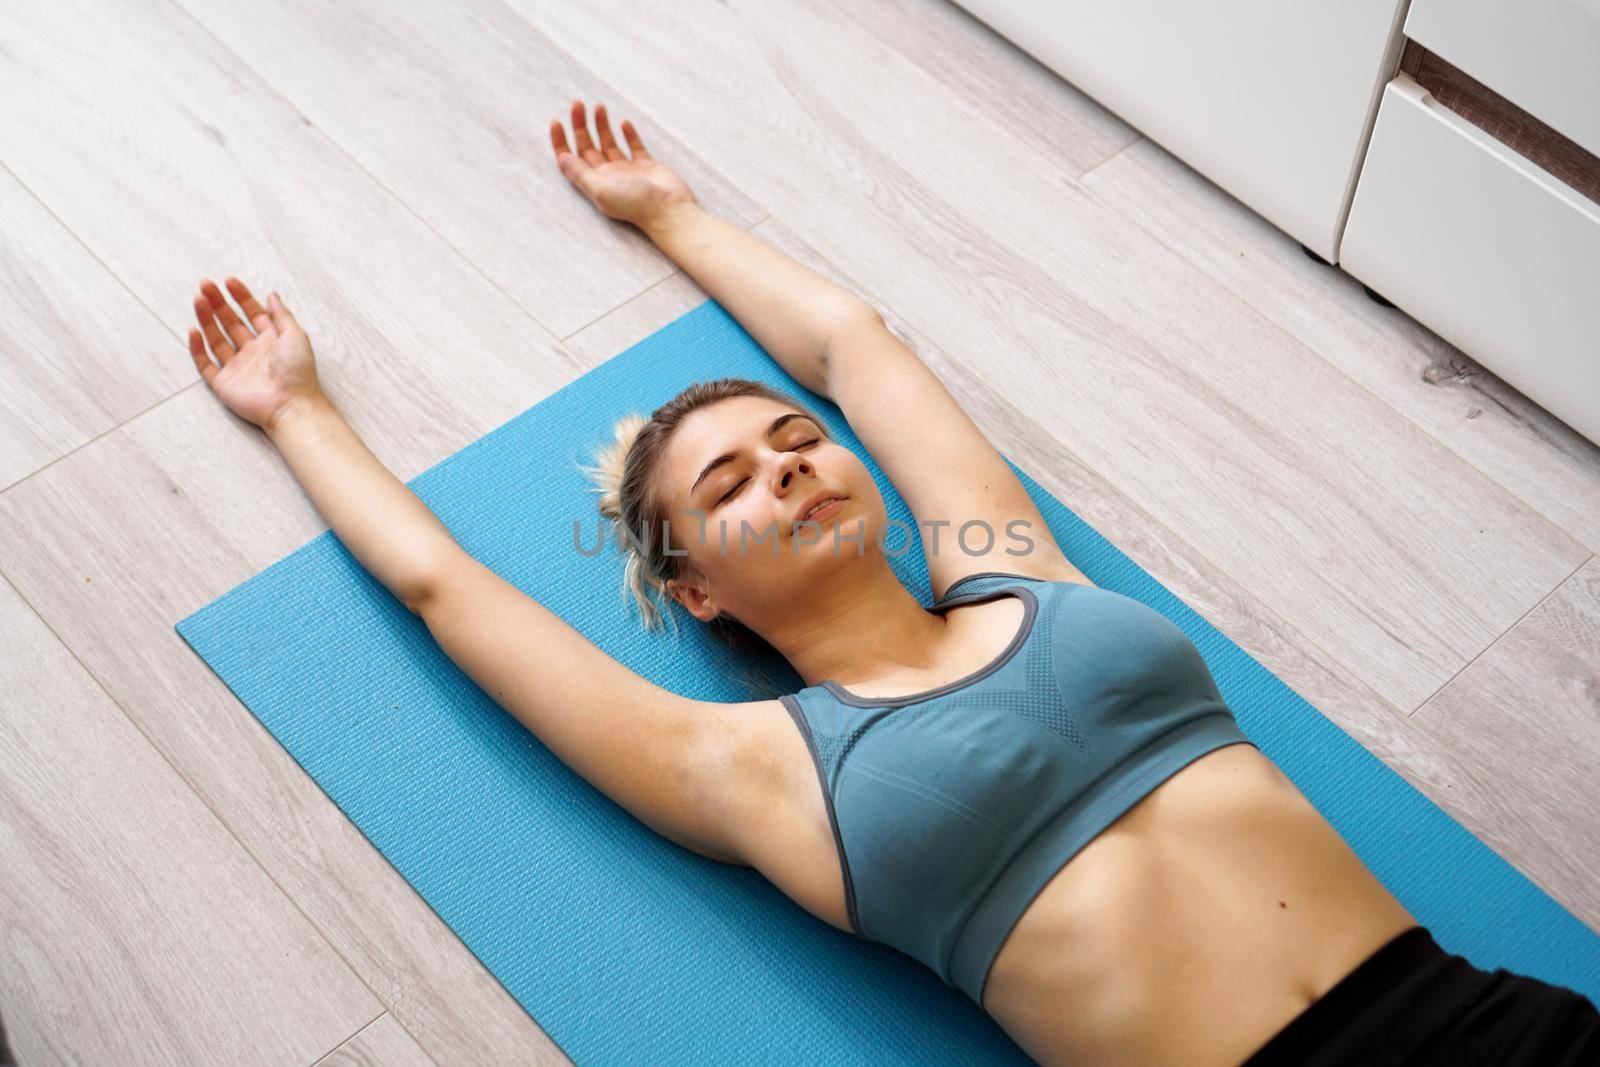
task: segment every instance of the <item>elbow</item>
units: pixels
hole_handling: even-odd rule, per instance
[[[398,600],[414,615],[423,616],[437,600],[441,591],[446,587],[451,572],[454,568],[454,555],[447,554],[439,558],[428,560],[412,568],[403,582],[398,582],[392,591]]]
[[[422,616],[434,597],[437,586],[430,582],[416,581],[394,590],[395,596],[408,611],[415,615]]]

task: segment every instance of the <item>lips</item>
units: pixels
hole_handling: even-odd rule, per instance
[[[824,492],[813,496],[802,504],[796,515],[795,523],[806,521],[814,509],[831,501],[842,501],[848,499],[846,495]]]

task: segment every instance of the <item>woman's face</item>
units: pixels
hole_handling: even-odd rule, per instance
[[[761,397],[734,397],[700,408],[682,420],[669,442],[657,474],[670,519],[670,549],[687,552],[700,592],[712,596],[715,605],[705,609],[696,597],[684,605],[704,620],[723,610],[756,629],[772,610],[793,609],[794,598],[835,572],[881,550],[877,539],[887,517],[884,502],[870,473],[855,452],[830,440],[812,419],[786,404]],[[829,496],[839,500],[811,519],[803,521],[811,505]]]

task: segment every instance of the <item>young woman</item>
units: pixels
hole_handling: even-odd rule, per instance
[[[228,408],[266,431],[343,544],[426,625],[452,659],[574,769],[661,834],[707,858],[752,866],[822,921],[907,952],[969,995],[1042,1064],[1580,1063],[1600,1058],[1600,1015],[1578,994],[1445,954],[1291,783],[1238,729],[1199,653],[1178,628],[1145,604],[1093,585],[1061,552],[1023,486],[950,394],[869,305],[702,208],[677,174],[651,157],[628,121],[625,155],[597,105],[597,145],[575,100],[573,151],[559,120],[549,128],[558,168],[604,215],[636,225],[729,311],[798,382],[835,402],[917,517],[937,604],[929,611],[895,577],[886,506],[860,456],[834,442],[814,415],[786,395],[738,378],[695,384],[649,417],[625,419],[598,467],[602,508],[631,534],[627,581],[649,624],[659,618],[653,597],[725,632],[757,637],[782,654],[808,684],[777,699],[719,705],[682,698],[633,673],[465,553],[426,507],[373,458],[318,387],[310,341],[275,292],[263,307],[240,280],[226,280],[242,316],[213,283],[203,281],[189,342],[194,365]]]

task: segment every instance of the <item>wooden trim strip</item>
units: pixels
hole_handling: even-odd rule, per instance
[[[1597,204],[1600,204],[1600,158],[1411,39],[1407,39],[1399,67],[1444,106]]]

